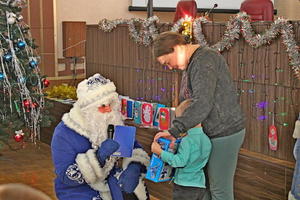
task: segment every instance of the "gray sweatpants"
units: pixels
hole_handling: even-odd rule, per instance
[[[204,194],[206,190],[205,188],[193,187],[181,186],[177,184],[174,183],[173,196],[173,200],[202,200]]]
[[[203,199],[206,200],[234,200],[233,187],[233,181],[237,163],[238,155],[241,146],[244,140],[245,132],[245,128],[243,130],[235,134],[228,136],[212,139],[211,138],[212,146],[212,151],[208,162],[207,169],[207,173],[209,186],[210,195],[207,190]]]

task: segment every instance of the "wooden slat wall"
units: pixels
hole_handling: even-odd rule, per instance
[[[170,106],[172,97],[172,85],[174,85],[174,78],[175,74],[168,70],[162,68],[153,60],[150,49],[142,45],[138,45],[129,37],[127,26],[120,26],[115,30],[110,33],[105,33],[97,29],[97,26],[88,26],[87,33],[87,77],[97,72],[112,80],[116,85],[118,92],[123,95],[128,95],[135,99],[164,103]]]
[[[291,70],[288,64],[289,59],[284,45],[281,38],[275,40],[269,45],[255,49],[249,46],[241,35],[241,39],[237,40],[232,48],[222,53],[227,61],[238,91],[240,91],[240,101],[243,109],[247,117],[247,133],[243,148],[255,152],[281,159],[294,162],[292,152],[294,141],[292,135],[294,124],[300,110],[299,102],[300,96],[300,81],[295,79]],[[172,90],[177,80],[176,73],[163,69],[158,63],[154,61],[151,52],[151,47],[145,47],[141,45],[137,45],[130,37],[128,31],[128,27],[124,25],[119,26],[110,33],[106,33],[98,29],[97,25],[89,25],[87,28],[87,77],[98,72],[115,82],[118,92],[123,95],[127,95],[135,99],[140,99],[148,101],[164,103],[170,106],[172,101]],[[203,31],[210,45],[214,44],[220,40],[225,31],[226,25],[223,23],[208,23],[203,26]],[[274,152],[269,150],[268,145],[268,128],[272,121],[272,113],[276,113],[275,120],[278,131],[279,147],[278,151]],[[263,33],[265,29],[269,27],[271,23],[254,23],[253,28],[258,33]],[[298,22],[293,22],[296,38],[299,42],[300,31]],[[257,103],[267,101],[266,109],[261,109],[257,108]],[[160,26],[160,31],[167,30],[168,26],[164,24]],[[262,115],[266,116],[267,120],[257,120]],[[283,126],[282,123],[288,123],[288,126]],[[287,116],[280,116],[286,112]],[[248,83],[244,80],[250,80]]]

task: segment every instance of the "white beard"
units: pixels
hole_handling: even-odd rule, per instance
[[[121,114],[119,111],[113,110],[111,112],[107,113],[103,113],[99,112],[97,108],[93,107],[89,108],[82,112],[83,117],[86,121],[86,127],[90,137],[89,139],[92,143],[93,147],[98,147],[103,141],[107,139],[107,128],[109,124],[116,125],[123,125],[123,122],[121,118]]]

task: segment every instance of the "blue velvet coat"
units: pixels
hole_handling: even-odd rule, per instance
[[[105,200],[111,195],[113,199],[120,200],[124,199],[120,193],[121,190],[118,184],[116,184],[116,175],[123,170],[117,168],[114,163],[109,166],[105,166],[101,168],[95,155],[95,151],[91,146],[89,139],[79,134],[65,125],[64,122],[60,122],[55,129],[51,144],[52,154],[52,158],[54,163],[56,176],[55,183],[55,189],[57,197],[61,200],[98,200],[102,199]],[[126,168],[130,162],[134,161],[146,165],[148,157],[139,144],[135,141],[133,156],[128,160]],[[139,184],[134,192],[137,194],[139,189],[138,199],[147,199],[149,198],[142,180],[141,179]]]

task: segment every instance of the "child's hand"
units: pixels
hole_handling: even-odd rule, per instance
[[[156,141],[160,138],[163,137],[169,139],[169,137],[174,137],[167,131],[162,131],[164,132],[160,132],[156,133],[156,134],[153,140]]]
[[[167,139],[171,140],[170,148],[174,148],[174,143],[175,145],[176,138],[171,135],[168,131],[164,131],[162,132],[158,132],[155,136],[153,140],[156,141],[160,138],[162,137]]]
[[[154,140],[151,146],[151,150],[152,152],[158,154],[156,155],[160,155],[162,151],[161,146],[155,141]]]

